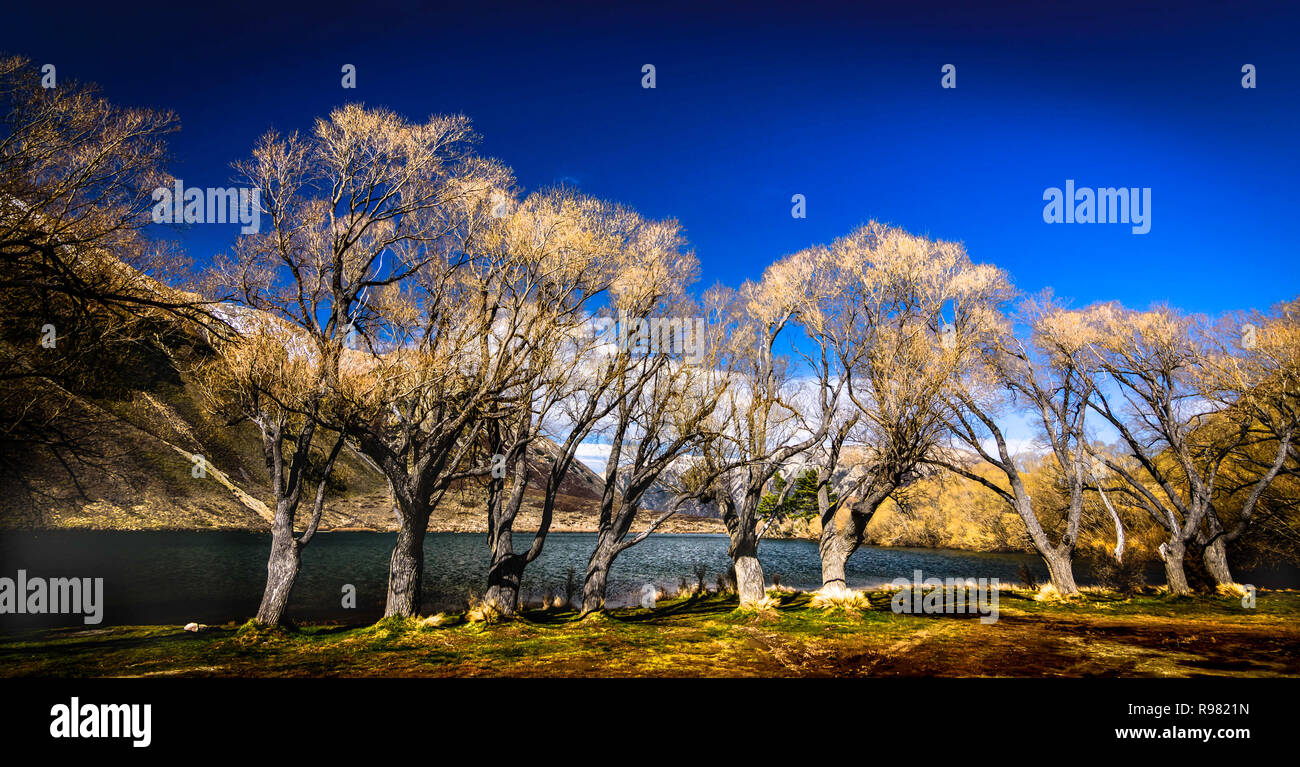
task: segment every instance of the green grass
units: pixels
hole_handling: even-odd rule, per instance
[[[1005,590],[1000,595],[1000,621],[985,625],[970,616],[895,615],[887,592],[870,592],[870,609],[852,611],[812,608],[809,594],[771,592],[779,602],[773,610],[738,610],[735,597],[713,594],[661,601],[655,609],[622,609],[580,618],[572,609],[526,611],[521,618],[489,624],[467,621],[464,615],[443,615],[438,625],[420,619],[386,619],[372,626],[308,625],[286,630],[231,624],[191,634],[174,625],[48,630],[0,637],[0,676],[891,676],[900,675],[1009,676],[1194,676],[1300,676],[1300,593],[1260,592],[1253,610],[1228,597],[1173,598],[1157,595],[1126,597],[1094,591],[1069,602],[1039,602],[1026,592]]]

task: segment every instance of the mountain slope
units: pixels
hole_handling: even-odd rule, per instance
[[[44,449],[30,449],[0,470],[0,528],[23,528],[267,530],[270,518],[267,476],[256,428],[247,422],[231,426],[217,421],[203,409],[198,388],[174,362],[202,343],[197,337],[172,336],[168,348],[136,349],[114,372],[117,383],[104,391],[75,393],[49,386],[42,396],[59,403],[58,427],[76,449],[59,457]],[[321,529],[396,530],[385,479],[369,461],[349,448],[341,456],[333,473]],[[554,531],[595,530],[603,479],[576,460],[560,488],[553,523]],[[481,482],[464,482],[449,492],[431,518],[431,531],[484,531]],[[540,520],[540,485],[559,448],[548,441],[529,449],[530,491],[516,527],[522,530],[535,528]],[[669,525],[668,530],[687,531],[713,530],[686,522]]]

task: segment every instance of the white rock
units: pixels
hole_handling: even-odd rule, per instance
[[[184,626],[184,630],[192,632],[196,632],[199,631],[199,624],[194,622],[190,622]]]

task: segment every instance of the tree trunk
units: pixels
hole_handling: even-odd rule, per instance
[[[823,528],[819,546],[820,553],[823,585],[822,590],[826,592],[841,592],[847,590],[845,570],[847,560],[857,547],[850,539],[841,534],[841,531],[832,526]]]
[[[504,617],[513,617],[518,610],[520,588],[525,557],[513,553],[510,529],[506,529],[497,535],[494,544],[488,576],[488,587],[484,597],[484,603],[491,605]]]
[[[256,618],[259,623],[270,626],[280,625],[300,566],[300,548],[293,535],[292,523],[278,521],[272,532],[272,543],[267,565],[267,579],[263,595]]]
[[[582,615],[603,609],[605,603],[608,573],[617,554],[618,540],[611,529],[603,529],[599,534],[597,544],[589,560],[584,581],[582,603]]]
[[[1204,548],[1203,555],[1204,563],[1208,572],[1218,586],[1227,586],[1235,583],[1227,561],[1226,545],[1223,536],[1219,536],[1211,543]]]
[[[875,499],[861,499],[855,504],[841,503],[832,515],[829,511],[829,504],[819,497],[819,506],[823,507],[821,518],[823,522],[819,546],[822,569],[823,591],[847,591],[845,571],[847,559],[859,548],[863,542],[867,525],[879,504]]]
[[[1175,537],[1161,546],[1164,563],[1168,588],[1172,594],[1180,596],[1191,595],[1191,590],[1188,584],[1184,568],[1185,543],[1180,537]]]
[[[1079,591],[1075,581],[1072,566],[1072,558],[1070,552],[1050,549],[1039,552],[1047,566],[1051,583],[1058,593],[1065,596],[1077,595]]]
[[[490,479],[486,510],[488,527],[487,543],[490,549],[490,560],[487,588],[483,600],[484,604],[494,608],[502,617],[514,617],[518,611],[522,574],[527,562],[527,556],[516,554],[513,549],[512,526],[522,506],[529,473],[525,450],[517,453],[511,448],[509,458],[512,476],[509,481],[504,475]],[[491,443],[494,450],[505,451],[507,438],[493,425]],[[517,436],[523,444],[527,444],[528,431],[525,423],[525,430]]]
[[[413,617],[420,611],[424,555],[423,545],[427,527],[427,517],[423,514],[402,513],[397,540],[390,561],[390,570],[387,597],[384,617],[396,616]]]
[[[732,537],[731,545],[729,551],[736,574],[736,584],[741,606],[757,603],[765,597],[765,581],[761,566],[757,557],[757,535],[752,531],[742,531]]]

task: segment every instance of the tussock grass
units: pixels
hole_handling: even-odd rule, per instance
[[[1216,589],[1216,593],[1221,596],[1240,598],[1245,597],[1248,593],[1247,589],[1242,585],[1235,582],[1230,584],[1219,584]]]
[[[270,626],[259,622],[255,619],[250,619],[237,629],[233,638],[236,643],[244,645],[254,645],[286,641],[290,639],[290,630],[284,626]]]
[[[813,593],[810,602],[811,607],[824,610],[842,610],[846,612],[857,612],[871,609],[872,605],[866,593],[842,587],[831,587],[822,589]]]
[[[481,623],[490,624],[498,622],[504,618],[503,613],[495,603],[484,601],[471,606],[465,615],[466,621],[472,623]]]
[[[776,613],[781,604],[780,598],[769,593],[758,600],[748,604],[742,604],[734,611],[738,614],[753,614],[768,617]]]
[[[447,625],[453,621],[452,617],[445,613],[441,612],[426,616],[417,620],[416,623],[419,628],[437,628]]]
[[[1033,597],[1035,601],[1042,602],[1063,602],[1071,597],[1061,593],[1053,584],[1047,583],[1041,586]]]

